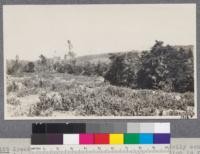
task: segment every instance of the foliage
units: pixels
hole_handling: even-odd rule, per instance
[[[53,68],[56,72],[61,73],[66,73],[78,75],[93,76],[97,75],[98,76],[103,76],[107,70],[108,69],[108,65],[104,64],[106,63],[102,63],[98,62],[97,64],[92,63],[88,61],[85,62],[81,64],[76,64],[68,62],[63,63],[61,62],[55,62],[57,63],[53,64]]]
[[[35,66],[33,62],[28,62],[24,69],[24,71],[30,73],[34,72],[34,70]]]
[[[133,90],[129,88],[125,88],[108,85],[102,85],[96,86],[96,85],[91,88],[83,84],[71,83],[66,90],[62,89],[57,92],[45,92],[40,95],[40,102],[36,103],[37,111],[41,110],[43,114],[44,111],[54,110],[53,111],[57,110],[69,112],[75,111],[76,115],[97,116],[166,116],[172,114],[186,114],[188,111],[187,106],[194,106],[193,93],[185,93],[181,94],[175,93],[166,93],[161,91],[143,90]],[[171,112],[167,113],[168,109]]]
[[[99,60],[98,62],[95,66],[95,75],[101,76],[105,76],[106,73],[108,69],[108,64],[100,62]]]
[[[39,55],[39,60],[35,62],[26,62],[20,61],[18,56],[16,56],[16,59],[11,61],[7,62],[7,75],[19,75],[23,73],[21,72],[31,73],[35,71],[39,73],[44,72],[48,72],[52,73],[56,72],[61,73],[65,73],[77,75],[94,76],[102,76],[113,85],[121,86],[139,89],[160,89],[166,91],[183,92],[190,91],[194,91],[194,76],[193,59],[193,55],[192,48],[188,48],[165,45],[160,41],[156,41],[150,51],[136,52],[130,52],[110,54],[110,63],[103,62],[97,61],[99,62],[85,61],[80,63],[76,58],[74,53],[70,51],[67,56],[64,60],[59,59],[49,59],[43,55]]]
[[[40,62],[42,65],[46,65],[47,61],[47,58],[43,55],[42,54],[38,57],[40,58]]]
[[[91,62],[87,62],[83,64],[83,75],[85,75],[89,76],[94,74],[95,72],[95,64],[89,63]]]
[[[87,60],[78,62],[79,59],[72,55],[63,60],[54,58],[50,59],[41,55],[38,61],[20,61],[18,56],[15,60],[7,61],[7,100],[10,106],[18,105],[25,100],[27,95],[33,95],[36,99],[31,107],[29,111],[29,116],[43,116],[52,115],[53,111],[64,111],[66,114],[72,112],[76,115],[101,116],[159,116],[182,115],[188,117],[194,116],[194,86],[193,88],[194,81],[193,54],[192,49],[167,45],[163,45],[163,42],[157,41],[150,51],[120,53],[110,54],[110,62],[95,61]]]
[[[21,103],[19,99],[20,98],[15,97],[17,96],[10,95],[7,99],[7,104],[13,105],[17,106],[15,105],[20,105]]]
[[[138,85],[137,84],[136,82],[138,69],[140,68],[140,61],[138,53],[129,52],[127,53],[111,54],[110,56],[111,64],[109,69],[105,75],[105,79],[107,79],[111,84],[121,86],[125,86],[129,87],[134,88]]]
[[[7,60],[7,70],[6,70],[8,75],[12,75],[19,74],[22,72],[23,72],[24,68],[24,64],[20,62],[20,61],[16,59],[17,60],[12,60],[8,62]]]
[[[6,89],[8,95],[10,92],[14,92],[18,90],[19,88],[16,82],[14,81],[8,81],[7,84],[7,88],[6,86],[7,90]]]
[[[150,51],[143,51],[141,55],[137,53],[129,52],[131,53],[125,53],[111,54],[110,57],[111,62],[110,67],[105,76],[105,77],[111,84],[119,86],[124,86],[132,88],[153,89],[160,89],[166,91],[184,92],[189,91],[194,91],[194,86],[193,88],[194,83],[193,56],[192,49],[177,48],[169,45],[164,46],[162,41],[156,41],[155,45],[154,45]]]
[[[35,74],[35,75],[27,73],[25,77],[15,77],[9,76],[8,80],[10,84],[9,85],[14,88],[7,94],[7,98],[11,104],[16,104],[11,98],[17,99],[22,102],[28,97],[38,99],[29,100],[31,105],[28,116],[50,116],[56,112],[64,112],[66,115],[73,112],[73,115],[104,116],[159,116],[182,115],[190,115],[191,118],[194,114],[194,93],[192,92],[181,93],[171,92],[164,92],[160,90],[150,90],[134,89],[110,85],[110,84],[105,82],[99,77],[93,77],[77,76],[70,74],[64,74],[60,73],[52,74],[53,73]],[[26,106],[26,104],[22,104],[20,105]],[[16,97],[12,97],[13,94]]]
[[[53,69],[59,73],[63,73],[67,72],[67,66],[61,63],[57,62],[54,64],[53,65]]]
[[[175,91],[180,92],[193,91],[194,76],[193,75],[193,55],[191,50],[187,51],[182,48],[178,49],[169,45],[165,46],[164,47],[163,42],[157,40],[155,44],[152,48],[150,52],[143,52],[142,56],[141,57],[142,66],[138,73],[138,79],[137,83],[139,88],[157,89],[161,89],[167,91]]]

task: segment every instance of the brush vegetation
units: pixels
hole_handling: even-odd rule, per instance
[[[194,117],[194,84],[193,51],[192,47],[186,47],[165,45],[160,41],[156,41],[150,51],[145,51],[137,52],[135,51],[103,54],[95,56],[76,57],[75,54],[67,54],[63,59],[60,57],[48,58],[40,54],[38,61],[22,61],[19,56],[14,60],[7,60],[7,88],[7,99],[8,109],[11,117],[18,116],[28,116],[32,117],[37,116],[102,116],[182,116],[189,118]]]

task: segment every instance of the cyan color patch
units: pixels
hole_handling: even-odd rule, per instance
[[[139,135],[139,143],[142,144],[153,144],[153,134],[149,133],[143,133]]]

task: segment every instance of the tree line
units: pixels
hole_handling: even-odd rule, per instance
[[[38,60],[34,62],[22,62],[16,56],[16,60],[12,60],[11,62],[7,62],[7,74],[15,74],[23,72],[29,73],[38,72],[43,72],[47,71],[49,72],[66,73],[78,75],[95,76],[102,76],[113,85],[126,87],[138,89],[160,89],[166,91],[183,92],[190,91],[194,91],[194,78],[193,55],[193,49],[191,48],[186,49],[182,47],[178,48],[174,46],[166,45],[161,41],[156,41],[155,43],[149,51],[135,52],[115,53],[109,54],[110,63],[101,62],[93,63],[89,61],[84,61],[82,64],[78,63],[74,53],[73,54],[71,50],[67,58],[66,54],[64,60],[60,60],[56,61],[47,58],[43,55],[40,55]]]
[[[190,91],[194,91],[194,74],[193,57],[193,53],[192,49],[177,48],[169,45],[164,46],[162,41],[156,41],[150,51],[144,51],[139,55],[132,53],[127,53],[115,55],[110,55],[111,63],[110,68],[106,74],[105,78],[115,85],[121,86],[125,86],[133,88],[150,89],[160,89],[166,91],[183,92]]]

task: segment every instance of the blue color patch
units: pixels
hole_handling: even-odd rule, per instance
[[[153,134],[149,133],[142,133],[144,134],[140,134],[139,140],[140,144],[153,144]]]

